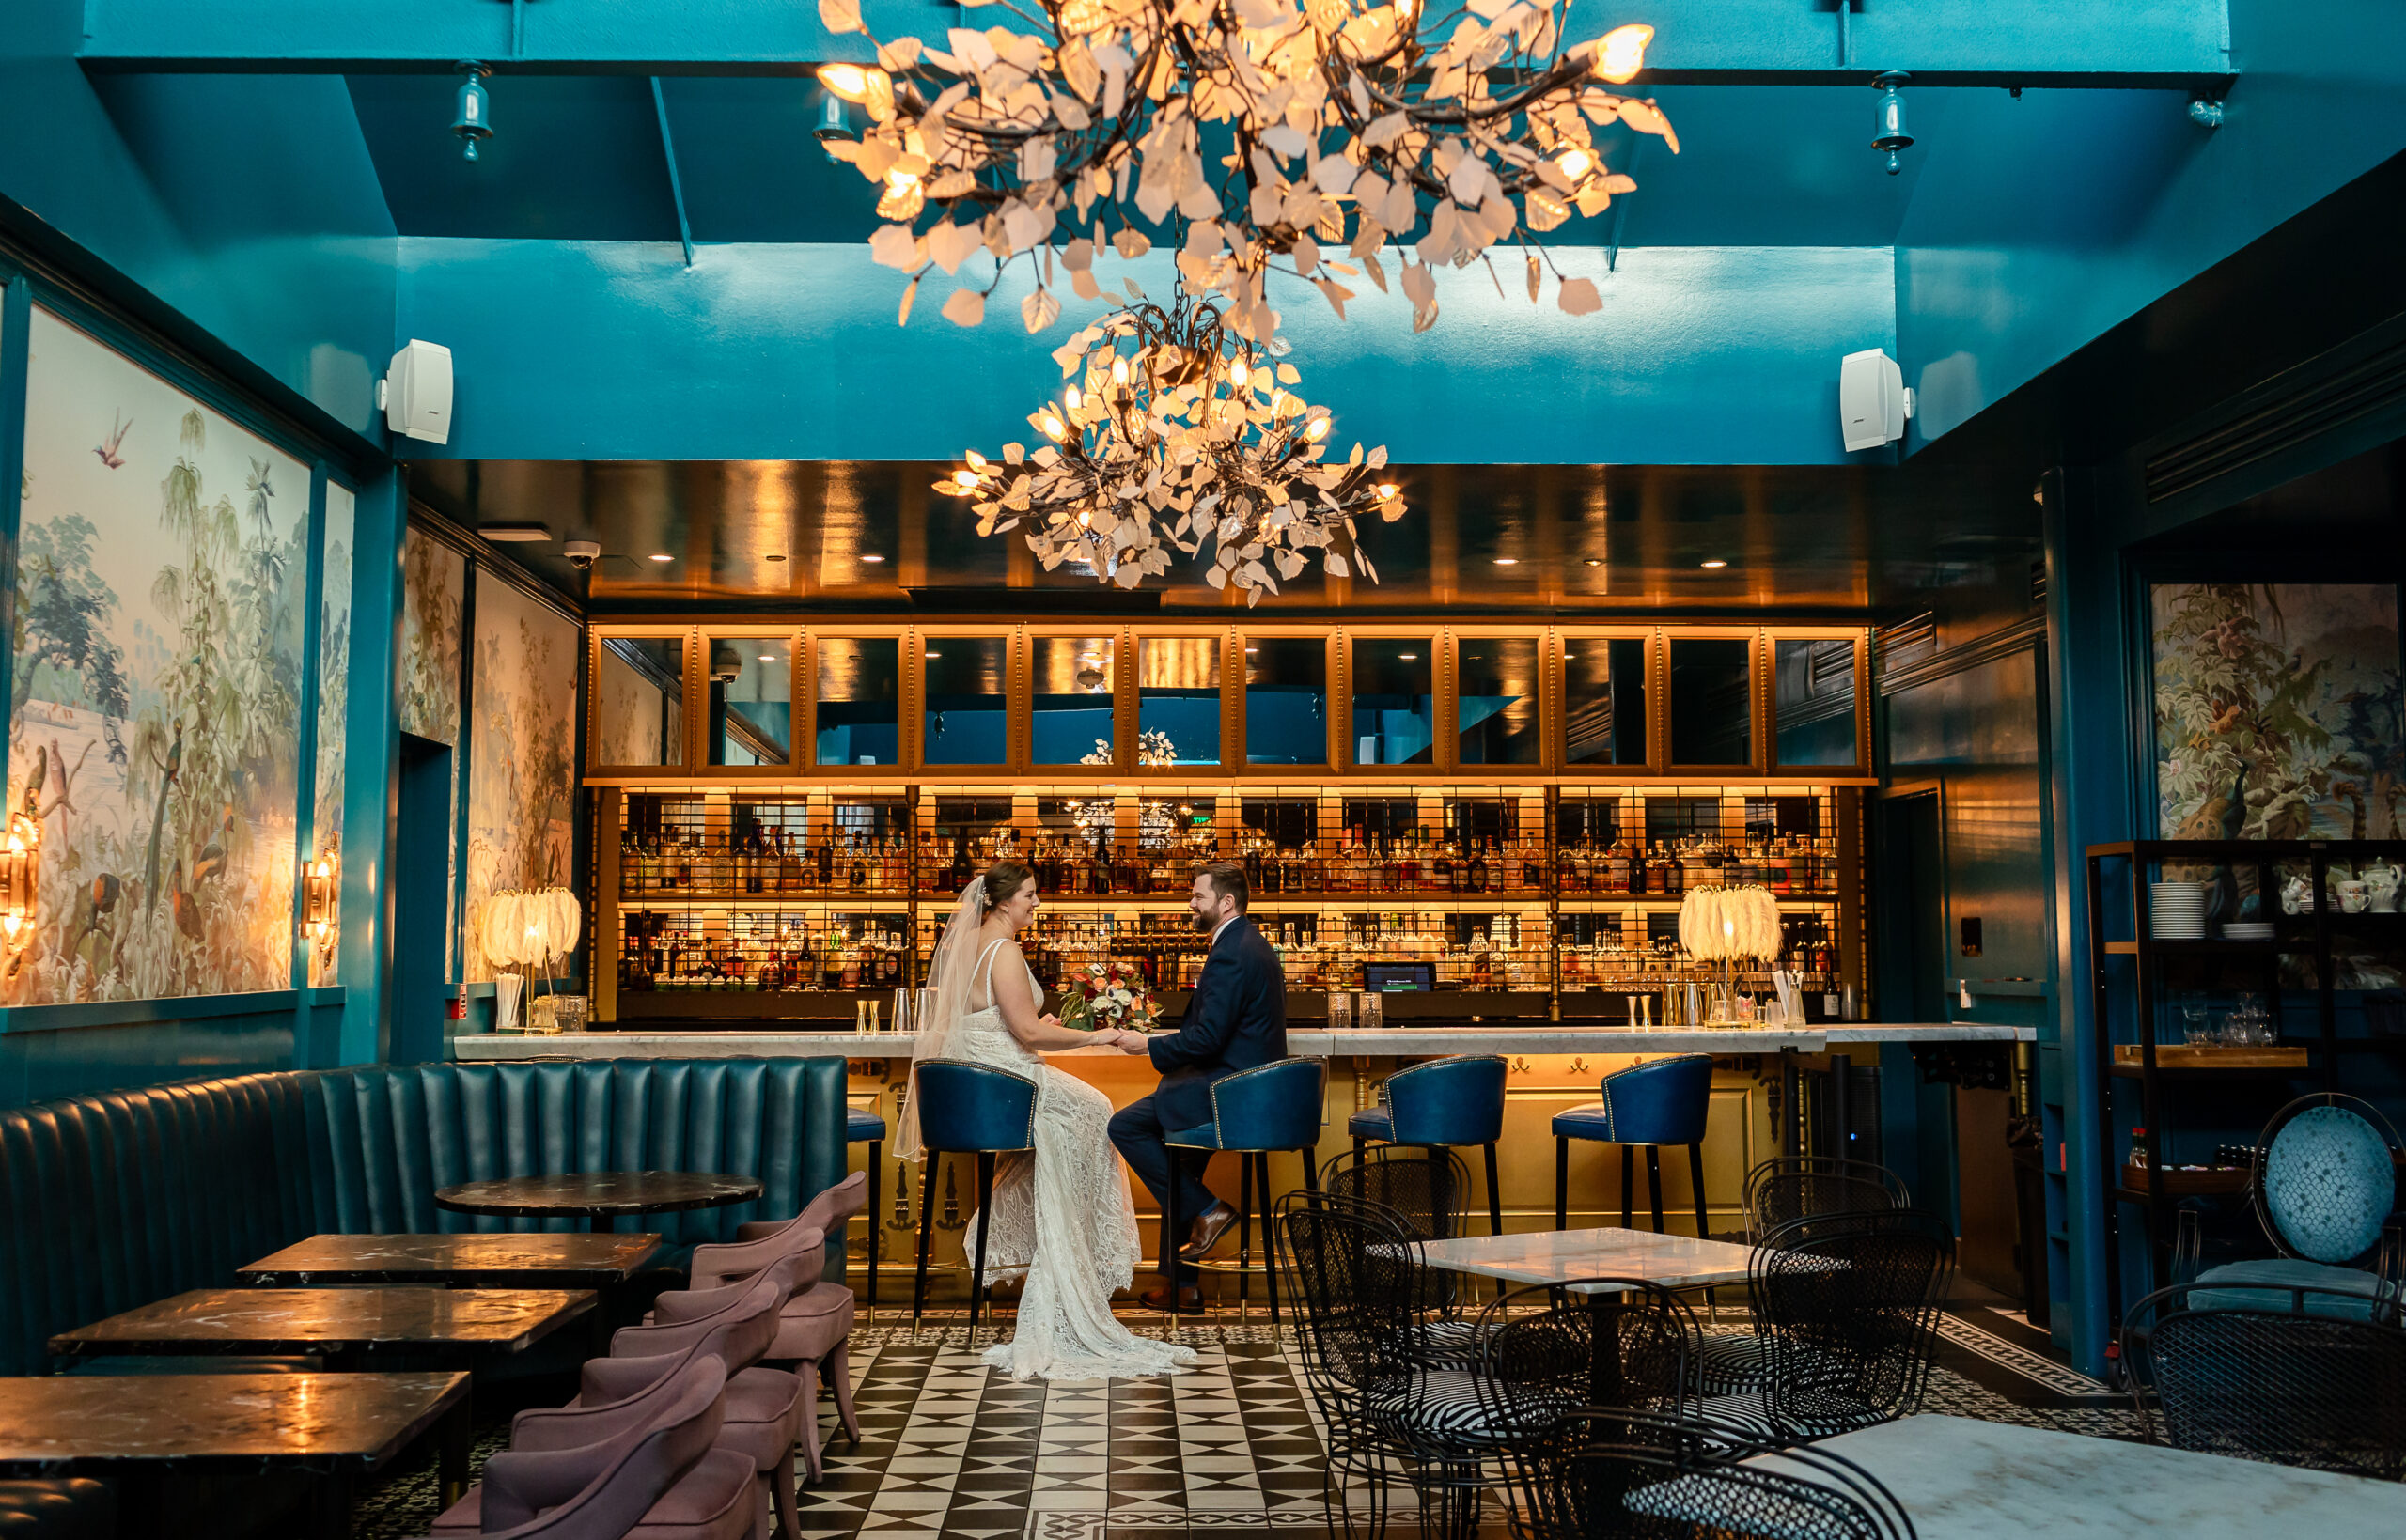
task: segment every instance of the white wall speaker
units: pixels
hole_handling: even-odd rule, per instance
[[[378,384],[378,404],[384,409],[389,429],[405,437],[439,443],[447,443],[453,402],[453,361],[449,348],[413,338],[393,355],[386,378]]]
[[[1840,365],[1839,405],[1844,448],[1850,452],[1880,447],[1903,438],[1906,421],[1913,415],[1913,392],[1902,384],[1900,366],[1878,349],[1845,354]]]

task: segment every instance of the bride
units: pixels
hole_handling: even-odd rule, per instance
[[[968,884],[937,946],[929,975],[935,1002],[920,1031],[913,1060],[945,1059],[992,1065],[1037,1082],[1034,1152],[1004,1156],[988,1213],[976,1215],[963,1237],[964,1254],[975,1255],[976,1226],[987,1225],[988,1278],[1025,1276],[1012,1340],[990,1347],[983,1361],[1020,1379],[1133,1377],[1171,1373],[1196,1361],[1194,1350],[1132,1333],[1113,1316],[1111,1296],[1131,1283],[1142,1249],[1127,1175],[1107,1135],[1112,1108],[1101,1092],[1044,1063],[1042,1052],[1098,1045],[1142,1050],[1142,1034],[1069,1029],[1040,1011],[1041,992],[1016,942],[1039,907],[1035,879],[1026,866],[1005,859]],[[915,1160],[923,1156],[914,1095],[906,1101],[896,1143],[898,1157]]]

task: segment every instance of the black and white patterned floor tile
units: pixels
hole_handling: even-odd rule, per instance
[[[1323,1435],[1289,1342],[1264,1320],[1218,1317],[1164,1333],[1198,1350],[1196,1369],[1165,1379],[1018,1383],[984,1368],[959,1312],[940,1312],[915,1333],[907,1326],[863,1326],[852,1337],[851,1367],[863,1436],[856,1448],[841,1436],[825,1395],[825,1478],[804,1492],[802,1540],[1169,1540],[1203,1532],[1273,1528],[1283,1540],[1328,1540]],[[2010,1321],[1991,1331],[1975,1312],[1948,1315],[1924,1409],[2107,1437],[2137,1435],[2130,1405],[2036,1349],[2043,1335]],[[367,1540],[423,1534],[433,1514],[430,1470],[400,1475],[362,1501],[359,1532]],[[1409,1527],[1418,1506],[1408,1486],[1388,1491],[1390,1517]],[[478,1456],[499,1447],[508,1432],[506,1416],[480,1427]],[[1708,1329],[1743,1330],[1742,1313],[1722,1310]],[[1157,1334],[1160,1316],[1129,1312],[1131,1329]],[[1346,1507],[1360,1512],[1369,1497],[1357,1483],[1346,1486]],[[993,1339],[993,1328],[980,1327],[979,1346]]]

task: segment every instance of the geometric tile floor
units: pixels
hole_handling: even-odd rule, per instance
[[[931,1314],[914,1341],[908,1325],[856,1328],[851,1356],[864,1439],[856,1450],[836,1431],[832,1405],[823,1395],[827,1474],[801,1501],[805,1540],[1174,1540],[1273,1529],[1281,1540],[1327,1540],[1320,1436],[1290,1351],[1261,1317],[1216,1314],[1173,1334],[1201,1354],[1195,1371],[1160,1378],[1099,1382],[1017,1382],[988,1372],[970,1349],[957,1312]],[[2100,1436],[2136,1437],[2130,1403],[2064,1367],[2044,1351],[2045,1336],[2003,1312],[1960,1308],[1947,1314],[1925,1409]],[[425,1533],[434,1512],[431,1470],[403,1471],[360,1500],[357,1531],[364,1540],[398,1540]],[[477,1458],[507,1440],[508,1416],[480,1418]],[[1160,1315],[1130,1309],[1123,1318],[1139,1333],[1158,1333]],[[1393,1517],[1410,1529],[1414,1505],[1408,1488],[1394,1493]],[[1717,1330],[1736,1330],[1739,1313],[1725,1310]]]

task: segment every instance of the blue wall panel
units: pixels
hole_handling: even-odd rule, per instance
[[[72,59],[82,40],[86,8],[77,0],[14,0],[0,29],[0,195],[108,265],[349,428],[365,431],[373,418],[372,387],[392,350],[393,229],[348,95],[338,78],[227,76],[116,77],[97,86]]]
[[[273,1009],[194,1019],[144,1020],[124,1025],[0,1034],[0,1107],[17,1106],[75,1094],[201,1077],[293,1068],[294,1011],[288,1005]]]
[[[1024,414],[1060,386],[1051,351],[1101,306],[1070,300],[1065,319],[1034,337],[1016,319],[1027,271],[1022,263],[990,302],[986,325],[966,333],[937,315],[955,281],[931,276],[906,328],[893,323],[904,280],[856,246],[705,245],[688,270],[677,246],[404,238],[399,243],[401,331],[454,349],[457,394],[451,443],[408,452],[469,459],[941,459],[1031,435]],[[1574,319],[1531,304],[1509,272],[1504,299],[1483,267],[1441,273],[1437,329],[1415,338],[1407,303],[1367,284],[1343,323],[1298,283],[1279,298],[1305,397],[1338,412],[1337,443],[1384,444],[1416,463],[1832,463],[1843,461],[1835,423],[1837,357],[1862,348],[1892,348],[1892,258],[1879,247],[1625,250],[1614,273],[1595,249],[1557,252],[1565,272],[1594,275],[1605,299],[1601,314]],[[1098,264],[1107,284],[1130,272],[1150,295],[1167,297],[1173,274],[1159,253],[1132,264]]]
[[[1921,128],[1929,161],[1897,240],[1898,334],[1907,380],[1919,393],[1914,443],[1943,435],[2099,334],[2406,146],[2406,50],[2394,0],[2339,0],[2306,7],[2286,0],[2229,0],[2232,62],[2242,74],[2226,99],[2225,126],[2211,132],[2189,122],[2182,92],[1953,92],[1943,117]]]

